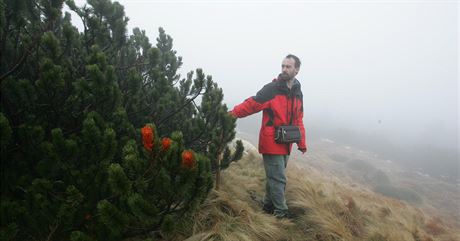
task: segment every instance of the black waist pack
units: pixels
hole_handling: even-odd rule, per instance
[[[276,128],[275,139],[276,143],[287,143],[300,142],[301,138],[301,133],[299,127],[294,125],[285,125],[283,126],[279,126]]]

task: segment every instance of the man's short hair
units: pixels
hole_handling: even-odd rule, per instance
[[[288,54],[285,58],[291,58],[295,60],[295,68],[300,68],[301,63],[300,59],[296,56],[292,54]]]

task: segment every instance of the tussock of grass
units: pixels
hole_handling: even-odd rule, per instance
[[[237,163],[232,164],[228,171],[224,172],[222,186],[220,191],[213,191],[210,196],[201,209],[194,217],[193,234],[187,241],[202,240],[246,240],[250,241],[263,240],[293,240],[289,230],[293,228],[293,223],[287,220],[278,220],[270,215],[264,214],[256,202],[251,199],[247,190],[252,190],[262,194],[262,183],[264,175],[262,163],[258,160],[253,160],[250,155]]]
[[[234,200],[228,193],[222,192],[213,192],[210,201],[206,203],[201,212],[196,216],[194,230],[196,235],[187,240],[278,240],[289,239],[289,235],[284,232],[284,226],[290,224],[286,223],[280,225],[278,221],[255,210],[246,203],[240,200]]]
[[[430,220],[425,224],[425,230],[429,233],[433,235],[439,235],[445,232],[444,226],[442,220],[438,218],[434,218]]]

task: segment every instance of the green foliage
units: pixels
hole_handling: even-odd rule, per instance
[[[161,228],[162,230],[163,231],[168,234],[172,232],[174,229],[174,224],[175,226],[174,222],[173,217],[168,215],[169,216],[166,216]]]
[[[231,160],[233,161],[237,161],[241,159],[243,154],[244,148],[243,144],[241,140],[237,140],[236,143],[236,148],[233,156]]]
[[[5,228],[4,226],[0,232],[0,240],[10,240],[16,237],[17,234],[19,230],[17,225],[14,223],[9,223]]]
[[[103,200],[98,203],[97,208],[100,224],[101,222],[108,231],[109,229],[110,239],[117,239],[121,238],[121,234],[127,229],[126,224],[129,222],[128,215],[120,210],[113,204],[106,200]]]
[[[74,231],[71,233],[70,240],[73,241],[92,241],[95,239],[93,239],[87,235],[80,231]]]
[[[12,135],[12,130],[9,124],[9,122],[7,118],[5,117],[3,113],[0,113],[0,145],[3,147],[7,147]],[[2,148],[2,152],[3,154],[3,150]]]
[[[224,151],[222,160],[220,168],[223,169],[227,168],[231,162],[235,162],[242,158],[244,148],[243,144],[241,140],[237,140],[235,143],[235,146],[233,154],[231,154],[230,148],[227,146]]]
[[[122,194],[128,194],[131,190],[131,184],[124,172],[123,168],[117,163],[114,163],[109,166],[108,173],[108,181],[110,186],[113,193],[121,195]]]
[[[235,120],[227,115],[227,107],[222,103],[223,92],[212,79],[200,69],[189,72],[184,79],[177,72],[182,65],[182,59],[173,48],[172,38],[160,27],[156,45],[151,44],[145,32],[135,27],[129,37],[126,28],[128,19],[119,3],[108,0],[90,0],[80,8],[71,0],[42,1],[0,0],[0,86],[1,92],[0,115],[1,177],[1,217],[0,236],[2,240],[117,240],[138,235],[148,238],[148,233],[161,231],[165,233],[172,232],[176,226],[174,221],[185,215],[190,215],[206,197],[212,187],[212,173],[241,157],[243,149],[238,142],[233,155],[226,146],[234,137]],[[139,129],[147,123],[156,123],[153,148],[150,152],[142,146]],[[65,3],[83,22],[82,33],[72,24],[70,14],[62,11]],[[186,149],[193,153],[192,168],[184,168],[182,154]],[[162,149],[161,138],[171,134],[172,143],[168,149]],[[218,159],[225,155],[224,165],[218,167]]]

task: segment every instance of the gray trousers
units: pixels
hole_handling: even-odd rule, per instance
[[[266,175],[266,191],[264,199],[264,206],[273,207],[275,215],[280,214],[287,212],[288,208],[286,203],[285,196],[286,179],[285,170],[288,161],[289,155],[277,155],[263,154],[263,158],[265,171]]]

